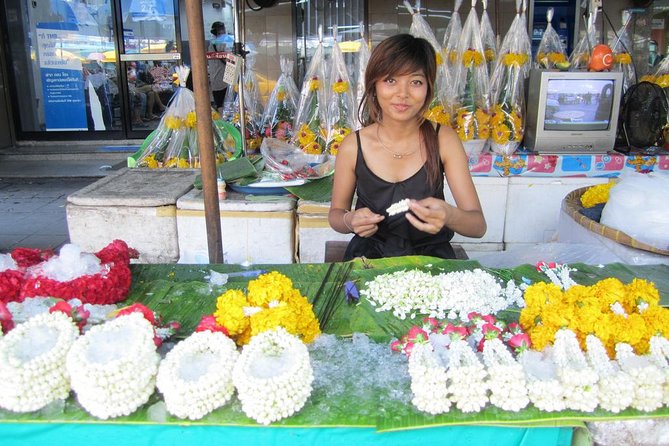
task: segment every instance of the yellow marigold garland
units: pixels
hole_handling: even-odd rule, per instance
[[[585,339],[588,334],[594,334],[601,340],[611,358],[615,357],[615,345],[620,342],[629,343],[639,355],[648,352],[650,338],[658,333],[666,338],[669,334],[669,311],[659,306],[659,292],[652,282],[636,279],[626,285],[616,278],[603,279],[592,286],[575,285],[563,292],[556,284],[542,282],[536,283],[527,288],[525,292],[526,307],[521,311],[519,322],[529,335],[533,345],[537,350],[541,350],[553,342],[555,333],[562,328],[569,328],[576,333],[582,348],[585,349]]]
[[[630,54],[628,53],[619,53],[614,56],[614,62],[623,65],[628,65],[632,63],[632,59]]]
[[[616,184],[615,181],[610,181],[607,183],[601,184],[590,187],[581,195],[580,199],[581,203],[584,208],[590,208],[602,203],[606,203],[609,199],[610,189]]]
[[[484,57],[482,53],[476,50],[470,49],[463,52],[462,59],[462,64],[466,67],[477,66],[484,62]]]
[[[247,296],[241,290],[229,290],[218,297],[214,316],[218,324],[224,326],[238,345],[244,345],[256,334],[281,326],[291,333],[298,336],[306,343],[310,343],[321,333],[319,324],[313,311],[313,307],[301,293],[293,287],[292,280],[278,272],[274,271],[263,275],[249,282]]]

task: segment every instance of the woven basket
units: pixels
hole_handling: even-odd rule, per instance
[[[618,243],[634,248],[662,255],[669,256],[669,251],[657,248],[637,240],[622,232],[601,224],[583,215],[579,212],[583,207],[580,200],[581,195],[590,187],[582,187],[571,192],[562,200],[562,210],[568,214],[575,221],[582,226],[595,233],[610,239]]]

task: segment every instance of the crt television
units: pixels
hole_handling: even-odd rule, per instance
[[[615,143],[622,88],[622,72],[562,72],[531,69],[529,78],[527,97],[526,129],[524,139],[525,149],[546,154],[575,153],[604,153],[613,149]]]

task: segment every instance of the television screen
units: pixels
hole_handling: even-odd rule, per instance
[[[568,131],[579,130],[607,130],[610,125],[612,110],[614,87],[614,79],[558,79],[548,79],[544,123],[544,130]]]

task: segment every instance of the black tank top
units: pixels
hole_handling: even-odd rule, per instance
[[[368,207],[374,213],[387,216],[379,225],[378,232],[368,238],[354,236],[347,248],[344,260],[349,260],[356,257],[378,258],[408,255],[426,255],[444,258],[456,258],[449,242],[453,236],[453,231],[445,227],[437,234],[430,234],[420,231],[410,224],[403,213],[389,217],[385,210],[392,204],[406,198],[419,200],[430,196],[444,200],[443,165],[440,164],[442,174],[434,187],[430,186],[425,165],[411,177],[401,182],[393,183],[381,179],[368,168],[363,155],[359,133],[356,131],[357,145],[357,157],[355,169],[357,180],[356,186],[357,198],[356,209]]]

